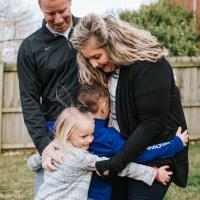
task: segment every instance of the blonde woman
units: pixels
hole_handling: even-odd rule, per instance
[[[109,170],[110,174],[114,174],[125,168],[135,157],[149,145],[167,141],[171,139],[179,126],[186,130],[186,124],[181,103],[178,89],[175,85],[173,74],[171,67],[165,58],[166,50],[149,32],[135,28],[129,24],[116,19],[112,16],[102,17],[95,14],[89,14],[80,20],[79,24],[75,27],[71,41],[78,50],[78,63],[80,67],[79,74],[81,82],[89,84],[96,82],[108,87],[111,99],[111,115],[110,124],[120,131],[122,135],[127,141],[122,150],[115,156],[109,160],[97,162],[96,167],[99,173],[103,176],[105,171]],[[150,187],[139,181],[120,178],[114,180],[112,199],[117,200],[147,199],[158,200],[163,199],[170,184],[164,186],[156,182]],[[188,174],[188,147],[182,152],[172,159],[156,160],[148,164],[158,166],[169,164],[174,175],[172,181],[182,187],[186,186]]]

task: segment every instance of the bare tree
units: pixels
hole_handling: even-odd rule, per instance
[[[36,0],[0,0],[0,61],[5,62],[15,62],[18,48],[24,38],[35,30],[38,26],[40,24],[41,16],[38,9],[35,6]]]

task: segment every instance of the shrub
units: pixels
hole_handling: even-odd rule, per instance
[[[153,35],[157,37],[160,42],[168,49],[169,55],[174,56],[195,56],[199,54],[199,50],[196,43],[200,40],[200,35],[197,31],[197,24],[194,17],[193,13],[187,10],[183,7],[177,5],[171,0],[160,0],[150,5],[142,5],[139,11],[124,10],[119,12],[119,17],[123,20],[129,22],[138,28],[142,28],[150,31]]]

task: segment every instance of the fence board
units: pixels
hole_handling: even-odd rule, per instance
[[[10,147],[14,148],[18,148],[19,146],[24,148],[29,147],[33,147],[33,143],[24,124],[23,117],[21,113],[5,113],[3,114],[2,123],[2,138],[3,142],[2,147],[4,149]],[[30,145],[31,143],[32,145]]]
[[[2,146],[2,106],[3,92],[3,78],[4,68],[3,63],[0,63],[0,152],[1,154]]]

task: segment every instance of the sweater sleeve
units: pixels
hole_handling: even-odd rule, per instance
[[[119,173],[118,172],[118,176],[124,177],[125,176],[126,176],[133,179],[142,181],[148,185],[151,186],[156,176],[156,170],[151,167],[139,164],[133,163],[129,163],[126,168]]]
[[[170,90],[171,84],[170,80],[171,72],[168,65],[165,63],[157,61],[157,63],[153,63],[143,62],[138,68],[137,75],[134,79],[131,93],[135,96],[135,101],[139,122],[136,128],[130,135],[121,151],[118,154],[107,161],[97,162],[96,165],[98,171],[102,175],[105,170],[109,170],[114,173],[118,172],[125,168],[128,164],[138,156],[138,154],[145,150],[149,145],[153,144],[157,137],[158,137],[163,133],[165,126],[165,121],[167,117],[169,111],[170,99]]]
[[[33,55],[30,53],[30,46],[26,43],[22,43],[18,53],[17,64],[17,68],[19,81],[20,95],[23,114],[25,123],[29,133],[36,147],[40,154],[41,154],[44,149],[51,141],[47,134],[47,130],[46,121],[40,109],[40,96],[42,85],[41,86],[41,81],[38,74],[36,70],[36,64],[34,61]]]
[[[147,149],[140,155],[134,160],[137,163],[142,163],[151,161],[157,159],[163,159],[173,157],[178,153],[184,149],[184,148],[183,144],[181,140],[177,135],[174,139],[168,142],[158,144],[147,147]]]

